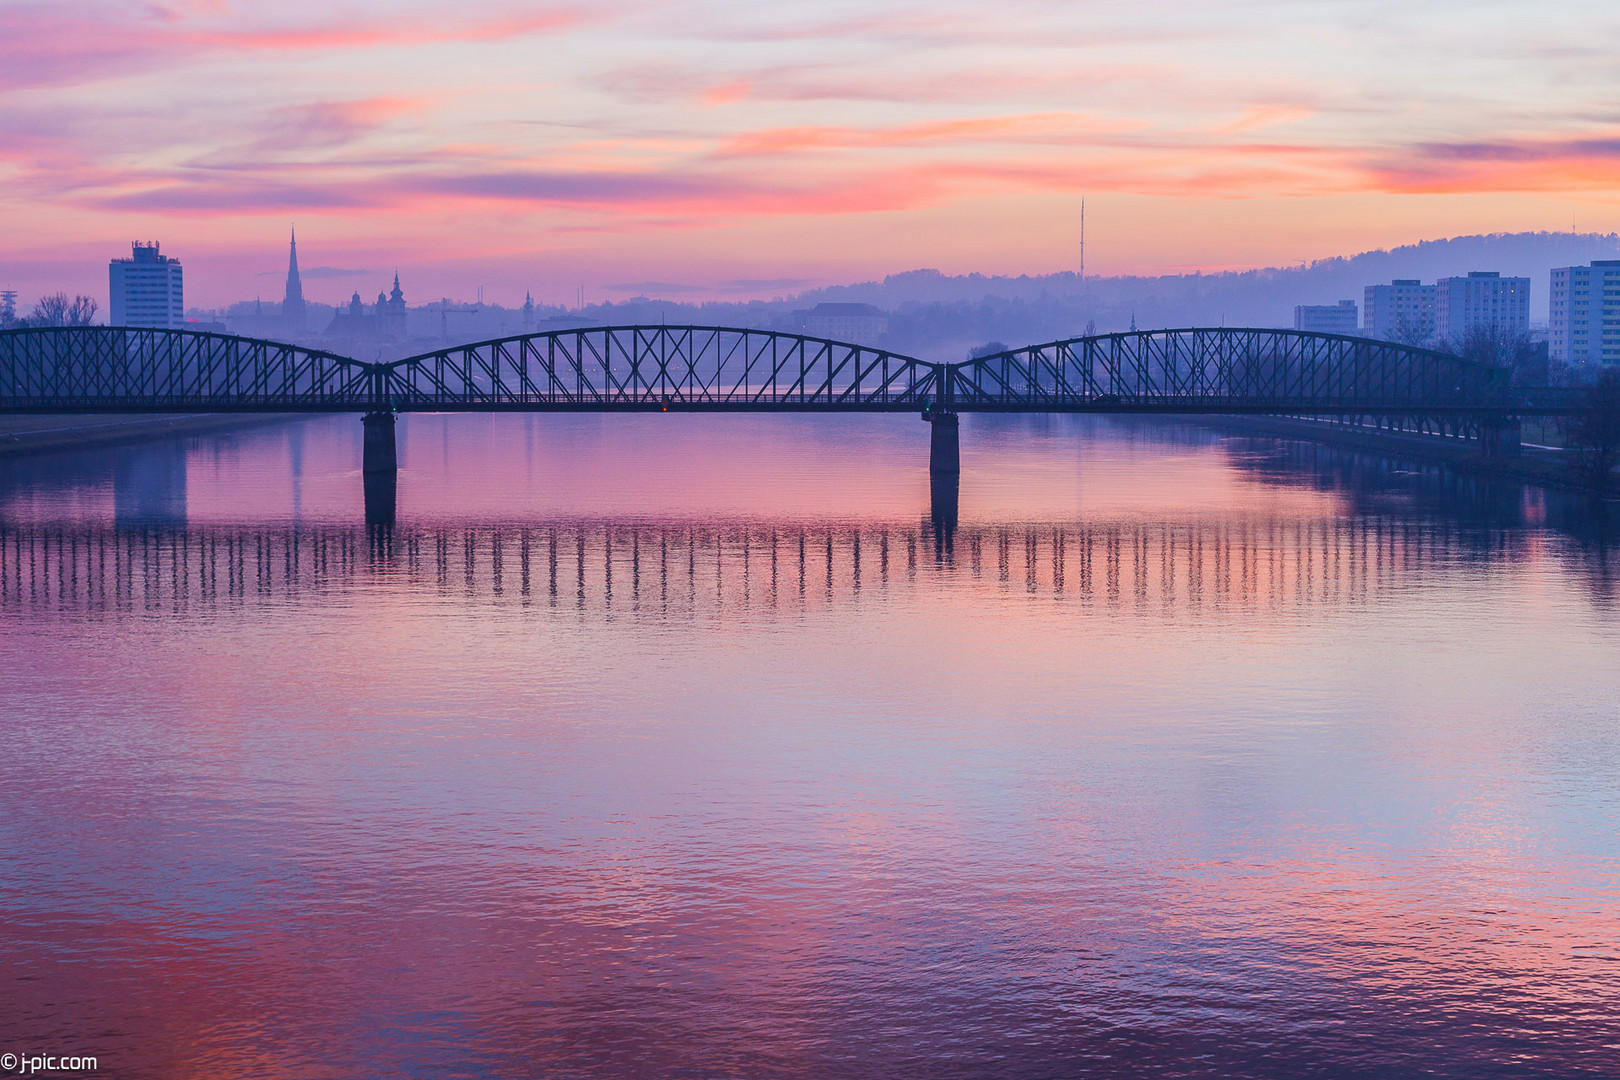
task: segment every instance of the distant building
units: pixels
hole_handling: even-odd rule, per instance
[[[1522,277],[1502,277],[1498,272],[1470,272],[1464,277],[1440,278],[1436,284],[1435,317],[1436,333],[1451,343],[1461,343],[1470,329],[1477,326],[1489,326],[1500,332],[1528,332],[1530,279]]]
[[[350,340],[401,341],[406,337],[406,303],[396,271],[391,294],[379,293],[374,305],[368,306],[362,301],[358,291],[354,293],[348,306],[337,310],[325,332],[326,337]]]
[[[888,315],[880,309],[865,303],[821,303],[807,311],[795,312],[805,333],[810,336],[862,344],[873,344],[888,331]]]
[[[183,295],[182,267],[178,259],[161,255],[158,243],[133,242],[131,259],[112,259],[109,266],[110,324],[118,326],[181,328],[185,322]]]
[[[1300,331],[1355,335],[1359,328],[1359,315],[1356,302],[1346,299],[1332,305],[1299,305],[1295,307],[1294,328]]]
[[[1365,286],[1362,330],[1369,336],[1386,340],[1412,343],[1430,341],[1435,335],[1435,308],[1437,285],[1423,285],[1418,279],[1394,279],[1390,284]]]
[[[281,308],[281,319],[286,331],[296,334],[305,330],[306,326],[307,312],[298,269],[296,249],[296,235],[294,229],[291,234],[288,272],[285,293]]]
[[[1620,260],[1598,260],[1587,266],[1554,268],[1551,272],[1549,300],[1549,354],[1552,361],[1573,365],[1620,363]]]

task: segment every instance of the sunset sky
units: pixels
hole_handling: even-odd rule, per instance
[[[820,0],[483,4],[60,0],[0,5],[0,213],[7,236],[0,288],[88,290],[105,300],[106,260],[149,238],[186,262],[188,304],[280,296],[288,227],[296,223],[312,300],[373,293],[397,266],[413,302],[441,295],[518,303],[527,287],[543,302],[619,299],[643,291],[683,298],[768,296],[925,266],[955,273],[1045,273],[1078,267],[1080,199],[1087,199],[1087,270],[1100,275],[1276,265],[1462,233],[1620,226],[1620,6],[1610,2],[1179,2]]]

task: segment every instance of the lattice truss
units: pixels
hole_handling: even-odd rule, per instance
[[[476,409],[639,409],[669,407],[708,409],[830,408],[835,409],[909,410],[920,408],[935,385],[936,366],[874,348],[796,335],[753,330],[686,326],[634,326],[564,330],[502,339],[439,350],[388,364],[385,394],[395,408]]]
[[[1389,410],[1501,408],[1508,388],[1509,372],[1444,353],[1365,338],[1282,330],[1220,328],[1121,333],[1070,339],[1005,351],[953,366],[946,391],[958,409],[1068,410],[1104,407],[1150,411],[1251,411],[1372,412]]]
[[[288,344],[184,330],[107,327],[55,327],[0,332],[0,408],[35,411],[351,411],[367,407],[373,396],[374,377],[368,366],[352,359]]]
[[[1571,391],[1509,387],[1510,372],[1452,355],[1357,337],[1262,329],[1191,329],[1099,335],[1019,348],[955,364],[936,364],[857,344],[751,329],[684,326],[628,326],[560,330],[450,347],[395,361],[371,364],[289,344],[182,330],[88,327],[0,331],[0,409],[12,411],[246,411],[744,409],[1168,412],[1253,412],[1327,414],[1558,413],[1578,407]]]

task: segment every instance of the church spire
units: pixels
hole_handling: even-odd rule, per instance
[[[296,234],[294,229],[291,235],[289,261],[285,295],[282,307],[283,320],[291,327],[302,330],[305,320],[305,305],[298,268],[296,246]]]

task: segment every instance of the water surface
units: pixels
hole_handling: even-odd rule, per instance
[[[930,507],[926,428],[913,417],[403,417],[396,522],[368,529],[362,512],[358,419],[334,418],[109,452],[6,462],[0,472],[0,652],[8,673],[0,752],[0,1051],[98,1054],[103,1074],[134,1077],[1549,1076],[1620,1075],[1620,659],[1613,552],[1598,519],[1555,496],[1312,447],[1228,437],[1186,426],[1054,418],[965,418],[958,525]]]

